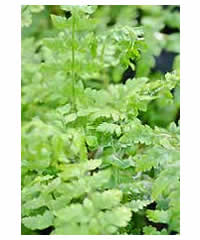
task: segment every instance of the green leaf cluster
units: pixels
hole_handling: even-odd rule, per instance
[[[180,173],[179,160],[180,126],[172,121],[165,127],[156,126],[144,121],[143,113],[149,119],[153,112],[151,108],[155,102],[161,107],[174,103],[175,99],[179,94],[178,90],[180,78],[177,63],[176,70],[156,78],[148,73],[153,65],[149,65],[146,61],[160,52],[163,46],[177,50],[176,37],[172,38],[168,44],[158,34],[164,24],[179,27],[169,17],[173,16],[178,22],[178,16],[166,10],[164,15],[160,14],[160,7],[156,6],[121,7],[122,11],[118,12],[119,6],[67,6],[58,6],[48,16],[52,24],[45,36],[37,38],[34,34],[30,37],[24,36],[22,40],[22,74],[21,91],[22,101],[21,148],[22,152],[21,169],[22,234],[39,234],[48,230],[50,235],[75,235],[142,234],[165,235],[174,233],[179,234],[180,216]],[[22,6],[23,27],[31,24],[30,18],[31,12],[40,11],[43,7],[35,8],[31,6]],[[128,66],[136,70],[136,77],[128,79],[125,84],[120,83],[113,75],[120,77]],[[129,20],[139,9],[145,13],[141,21],[141,26],[137,26]],[[108,27],[111,16],[116,22],[115,26]],[[152,36],[162,39],[159,46]],[[113,8],[113,16],[109,14]],[[175,97],[171,91],[176,91]]]

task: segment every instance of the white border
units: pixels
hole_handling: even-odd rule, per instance
[[[199,239],[199,235],[200,223],[199,219],[200,209],[200,189],[199,185],[200,181],[200,155],[199,157],[200,143],[199,137],[200,131],[200,113],[199,109],[200,97],[200,81],[199,77],[200,63],[199,59],[200,45],[200,41],[199,24],[199,9],[200,5],[195,1],[184,1],[181,7],[181,85],[181,230],[182,240],[191,238],[193,240]]]
[[[20,8],[20,4],[7,1],[1,4],[0,25],[1,32],[0,35],[0,71],[1,75],[0,80],[0,116],[0,144],[1,148],[0,153],[1,170],[0,177],[1,190],[0,197],[0,224],[1,228],[0,233],[0,238],[5,239],[11,236],[15,239],[19,236],[20,232],[19,226],[20,222],[20,198],[21,192],[20,185],[21,179],[20,175],[21,157],[21,91],[20,87],[21,85],[21,67],[20,63],[21,59],[21,46],[20,31],[21,25],[20,21],[21,17]]]
[[[1,83],[0,87],[1,107],[0,129],[1,149],[1,202],[0,206],[1,214],[0,222],[1,230],[0,235],[2,239],[20,239],[24,240],[57,239],[101,239],[146,239],[150,240],[155,239],[176,239],[187,240],[191,237],[194,240],[199,239],[199,213],[200,196],[199,191],[200,175],[199,171],[200,161],[199,153],[200,117],[199,105],[200,101],[200,86],[199,71],[200,67],[199,54],[200,37],[199,30],[199,7],[197,1],[171,0],[149,0],[115,1],[105,0],[97,1],[93,0],[89,1],[33,0],[18,0],[10,1],[9,0],[1,2],[1,39],[0,49],[1,53]],[[179,236],[144,236],[135,235],[104,236],[58,236],[42,236],[40,235],[20,236],[20,164],[21,132],[20,125],[20,104],[21,100],[20,87],[21,62],[20,49],[20,31],[21,27],[20,20],[20,5],[32,4],[35,5],[65,5],[69,4],[114,5],[180,5],[181,2],[181,235]]]
[[[31,236],[32,235],[26,236],[24,235],[20,237],[23,240],[65,240],[69,239],[72,240],[103,240],[122,240],[120,239],[129,240],[172,240],[177,240],[182,239],[184,240],[183,237],[178,236],[174,235],[150,235],[48,235],[50,236],[45,235],[43,236],[39,235]]]
[[[21,0],[20,4],[21,3],[23,5],[29,4],[30,5],[180,5],[181,0],[114,0],[116,1],[110,0],[73,0],[69,1],[65,0]]]

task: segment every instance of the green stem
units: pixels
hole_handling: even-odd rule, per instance
[[[101,52],[101,66],[104,66],[104,57],[105,49],[107,41],[107,40],[106,38],[103,44],[103,46]],[[104,84],[104,88],[107,88],[108,80],[107,82],[106,76],[106,72],[104,68],[103,68],[101,72],[102,73],[102,77]]]
[[[22,13],[23,13],[27,10],[29,6],[27,5],[25,5],[23,9],[22,7]]]
[[[75,46],[74,48],[75,40],[75,16],[73,12],[72,15],[72,67],[71,71],[72,75],[72,105],[74,110],[76,111],[76,103],[75,88],[75,68],[74,70],[75,64]]]

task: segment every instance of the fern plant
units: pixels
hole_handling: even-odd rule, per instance
[[[81,235],[130,234],[179,234],[180,197],[179,184],[179,125],[172,122],[165,128],[145,124],[140,116],[142,112],[150,112],[149,104],[162,98],[166,102],[174,101],[172,91],[179,86],[179,71],[168,73],[162,78],[154,79],[145,75],[130,79],[124,84],[112,84],[109,78],[117,68],[125,69],[130,66],[134,68],[133,61],[140,59],[144,46],[149,43],[145,38],[145,30],[142,26],[134,27],[128,21],[126,26],[119,24],[103,32],[98,15],[99,7],[95,6],[59,6],[59,11],[63,14],[54,14],[50,16],[53,28],[51,34],[35,41],[34,37],[23,37],[22,42],[22,170],[22,234]],[[22,27],[31,24],[31,14],[35,11],[34,6],[22,6]],[[37,11],[44,8],[38,6]],[[98,81],[98,85],[92,84]]]

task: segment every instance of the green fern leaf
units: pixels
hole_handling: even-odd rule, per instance
[[[22,223],[28,228],[32,230],[43,229],[47,228],[53,225],[53,221],[54,217],[50,211],[46,211],[43,215],[39,215],[27,217],[25,217],[22,219]]]

